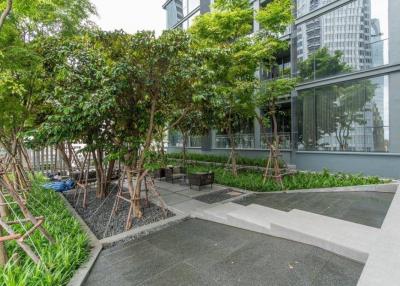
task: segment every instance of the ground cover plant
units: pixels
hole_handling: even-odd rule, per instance
[[[26,241],[39,255],[43,263],[36,265],[32,260],[27,257],[25,253],[18,248],[15,242],[6,242],[6,248],[10,258],[13,253],[18,253],[18,257],[17,262],[10,260],[4,268],[0,268],[0,285],[15,286],[44,285],[66,285],[73,275],[75,271],[87,258],[89,254],[89,241],[87,235],[82,231],[78,222],[69,212],[65,207],[63,200],[56,193],[44,190],[41,186],[43,180],[37,180],[33,182],[33,186],[28,199],[28,206],[32,211],[35,216],[45,216],[45,221],[44,226],[56,240],[56,244],[51,244],[37,231]],[[9,219],[14,221],[15,217],[10,217]],[[19,231],[16,225],[15,230]],[[15,212],[19,211],[15,208]]]
[[[296,172],[298,173],[283,178],[283,182],[284,190],[308,189],[319,188],[340,187],[362,185],[377,184],[384,183],[387,182],[377,177],[365,177],[360,174],[352,175],[353,174],[335,173],[330,173],[327,169],[322,172],[318,172],[314,173],[310,172]],[[194,165],[192,164],[189,168],[189,172],[212,171],[215,173],[215,179],[216,183],[227,186],[234,187],[259,192],[266,192],[281,191],[282,187],[275,181],[269,178],[264,184],[262,171],[252,170],[251,171],[247,170],[240,171],[236,177],[221,166],[208,166]]]

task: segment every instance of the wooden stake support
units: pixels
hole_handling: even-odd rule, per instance
[[[132,227],[132,218],[135,207],[135,202],[142,199],[139,195],[138,199],[134,194],[129,191],[124,191],[124,184],[125,180],[136,177],[136,184],[140,182],[141,177],[144,181],[145,189],[145,204],[148,208],[150,204],[149,197],[149,192],[153,195],[158,198],[160,202],[160,206],[163,210],[164,216],[166,216],[165,203],[156,189],[155,183],[153,178],[149,175],[147,170],[140,172],[137,170],[132,170],[128,177],[128,172],[125,167],[124,170],[119,180],[118,185],[118,190],[112,211],[111,215],[114,216],[117,214],[120,203],[124,201],[130,204],[126,222],[125,229],[128,230]]]
[[[34,231],[39,230],[42,234],[50,243],[54,243],[56,241],[53,238],[42,225],[45,219],[43,216],[35,217],[29,210],[26,205],[26,200],[23,199],[8,176],[7,171],[7,167],[0,163],[0,194],[2,198],[6,198],[6,194],[10,196],[14,200],[11,202],[4,201],[9,205],[15,203],[17,204],[24,217],[24,219],[13,221],[8,222],[0,217],[0,224],[1,228],[5,230],[7,234],[6,236],[0,236],[0,242],[12,240],[16,242],[21,249],[36,263],[40,262],[39,258],[30,247],[30,246],[25,243],[24,240],[29,237]],[[17,224],[22,225],[25,231],[25,233],[20,234],[16,233],[11,226]],[[28,229],[25,226],[25,224],[32,224],[33,226]],[[4,189],[6,192],[5,194]]]

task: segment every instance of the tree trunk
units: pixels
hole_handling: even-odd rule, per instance
[[[187,135],[184,131],[182,134],[183,134],[183,146],[182,150],[183,154],[181,155],[183,155],[182,160],[183,158],[183,166],[186,167],[187,156],[186,152],[187,140]]]
[[[7,0],[7,5],[4,11],[1,13],[0,18],[0,32],[1,30],[1,29],[4,24],[6,18],[10,13],[12,9],[13,1],[14,0]]]
[[[96,172],[97,185],[96,186],[96,197],[101,199],[106,197],[106,193],[106,189],[105,191],[106,183],[106,175],[104,170],[103,161],[103,155],[102,150],[98,149],[94,151],[92,151],[92,154],[95,166]]]
[[[108,163],[107,177],[106,186],[106,191],[108,188],[108,184],[110,183],[112,175],[113,175],[115,163],[115,160],[114,159],[112,160]]]
[[[155,116],[157,99],[154,98],[151,106],[149,126],[147,131],[145,143],[142,150],[141,150],[137,166],[138,170],[137,180],[134,193],[135,202],[135,217],[140,219],[143,215],[141,208],[141,188],[142,182],[144,177],[143,174],[148,173],[143,170],[144,166],[145,154],[149,149],[151,145],[152,137],[154,129],[154,120]]]
[[[63,143],[61,144],[57,144],[57,148],[59,151],[64,162],[67,167],[69,174],[71,175],[73,172],[71,161],[69,157],[68,156],[65,151],[65,147]]]
[[[230,159],[231,157],[232,172],[233,176],[237,176],[238,174],[237,170],[236,153],[234,136],[232,133],[231,126],[229,126],[228,129],[228,135],[230,142],[231,150]]]

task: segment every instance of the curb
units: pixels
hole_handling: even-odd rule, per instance
[[[58,194],[63,200],[65,205],[72,215],[77,219],[80,224],[82,228],[87,234],[89,238],[91,250],[90,251],[89,259],[80,267],[77,270],[67,285],[70,286],[80,286],[84,283],[88,276],[90,271],[97,259],[103,248],[103,246],[87,225],[84,221],[61,193]]]
[[[104,238],[99,241],[103,247],[113,246],[113,244],[121,242],[125,242],[142,236],[146,236],[150,234],[172,225],[180,222],[184,220],[190,216],[188,215],[179,215],[175,214],[175,216],[165,219],[149,224],[136,228],[130,230],[113,236]]]
[[[397,181],[392,183],[380,184],[366,185],[362,185],[342,187],[321,188],[311,189],[286,190],[284,191],[262,192],[251,192],[254,194],[261,194],[266,195],[280,193],[317,193],[340,192],[375,192],[392,193],[396,193],[399,184]]]
[[[82,228],[87,234],[89,239],[90,251],[89,259],[77,269],[70,281],[68,282],[67,286],[82,286],[86,280],[89,274],[101,252],[106,247],[113,246],[113,244],[122,243],[144,236],[146,236],[152,233],[180,222],[190,217],[189,215],[175,214],[175,216],[146,225],[109,237],[99,240],[80,216],[65,197],[60,192],[59,195],[72,216],[76,218]]]

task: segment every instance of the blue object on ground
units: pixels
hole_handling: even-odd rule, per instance
[[[68,180],[62,181],[54,181],[43,185],[44,188],[49,190],[53,190],[57,192],[64,192],[72,189],[75,187],[75,183],[73,180],[69,179]]]

